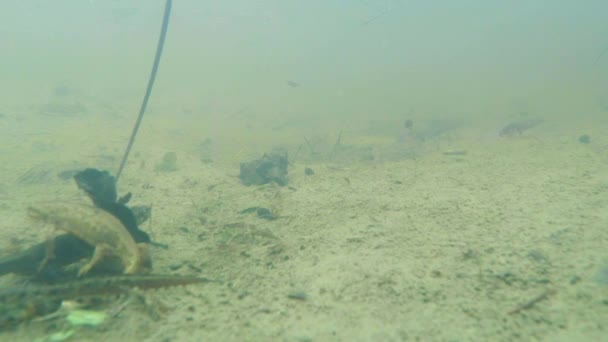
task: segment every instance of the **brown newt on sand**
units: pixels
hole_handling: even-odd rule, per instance
[[[32,276],[39,281],[55,281],[72,275],[72,269],[64,267],[84,259],[90,259],[93,254],[94,247],[73,234],[68,233],[55,236],[51,244],[47,241],[32,246],[18,253],[14,253],[0,257],[0,275],[11,273]],[[101,208],[118,219],[131,235],[136,243],[147,243],[153,246],[167,248],[167,246],[151,240],[147,233],[138,227],[145,221],[150,218],[151,207],[128,207],[126,204],[131,197],[130,193],[118,199],[115,178],[106,171],[101,171],[94,169],[86,169],[75,174],[74,179],[79,188],[85,191],[92,201],[95,207]],[[105,273],[120,273],[124,270],[118,258],[113,258],[112,262],[105,262],[94,268],[94,272]],[[48,260],[47,255],[49,255],[46,245],[54,247],[52,260]],[[39,267],[46,260],[43,268]]]
[[[35,220],[52,225],[54,230],[62,230],[75,236],[94,247],[93,257],[79,271],[79,275],[84,275],[89,271],[105,257],[110,256],[118,257],[122,263],[126,274],[138,273],[150,266],[150,259],[143,244],[138,246],[132,236],[118,219],[106,211],[96,207],[74,203],[61,202],[30,206],[27,210],[29,217]],[[42,269],[49,260],[53,258],[53,246],[54,238],[49,238],[47,242],[47,255],[41,266]]]
[[[115,275],[110,276],[82,278],[49,285],[34,285],[18,286],[0,290],[0,328],[6,328],[35,317],[50,314],[58,309],[62,301],[93,296],[100,296],[126,293],[130,288],[138,288],[142,290],[154,289],[209,282],[206,278],[187,276],[163,275]]]

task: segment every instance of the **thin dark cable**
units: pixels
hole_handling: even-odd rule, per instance
[[[172,0],[166,0],[166,4],[165,9],[162,26],[158,42],[154,63],[150,75],[145,95],[135,124],[122,160],[116,175],[116,181],[117,183],[123,170],[133,145],[141,123],[146,109],[149,98],[151,94],[162,53],[170,16]]]
[[[608,47],[606,47],[606,49],[605,47],[597,57],[594,64],[597,65],[600,61],[603,56],[608,52]]]

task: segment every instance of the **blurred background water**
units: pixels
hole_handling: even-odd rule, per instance
[[[608,56],[599,57],[608,47],[608,29],[605,23],[606,2],[592,0],[582,3],[571,1],[440,1],[436,2],[388,0],[370,1],[309,1],[305,2],[259,1],[203,2],[184,0],[175,3],[165,54],[151,106],[182,107],[197,116],[226,115],[245,110],[245,115],[278,117],[358,118],[404,116],[411,111],[447,116],[500,117],[519,111],[532,111],[555,117],[602,117],[608,109]],[[125,105],[130,110],[138,106],[151,64],[163,9],[163,1],[20,1],[5,4],[1,14],[0,38],[3,44],[0,90],[4,104],[45,101],[63,87],[85,98]]]

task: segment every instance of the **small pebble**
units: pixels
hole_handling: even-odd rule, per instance
[[[301,291],[293,291],[295,292],[291,292],[286,296],[290,299],[299,300],[303,301],[307,300],[307,295],[305,292]]]
[[[315,174],[313,170],[311,169],[312,168],[306,167],[304,171],[305,175],[310,176],[311,176]]]
[[[257,216],[260,218],[268,220],[272,220],[276,219],[276,218],[272,212],[269,209],[265,208],[257,208]]]
[[[583,144],[589,144],[591,140],[590,136],[586,134],[582,135],[578,138],[578,140],[579,142]]]

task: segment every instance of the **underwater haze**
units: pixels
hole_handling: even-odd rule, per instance
[[[98,340],[172,340],[421,341],[602,340],[608,327],[608,229],[608,26],[606,1],[433,1],[411,0],[211,1],[174,0],[166,40],[150,101],[118,187],[119,195],[133,192],[132,205],[152,207],[154,215],[142,228],[167,249],[149,246],[155,274],[204,276],[222,281],[150,292],[145,305],[130,303],[121,318],[107,318],[104,329],[78,327],[75,338]],[[160,33],[165,1],[35,0],[7,2],[0,13],[0,213],[0,275],[4,257],[46,240],[48,230],[26,218],[27,206],[38,201],[87,202],[71,178],[79,169],[94,168],[116,174],[144,96]],[[0,339],[28,341],[76,329],[60,317],[58,322],[36,321],[0,333]],[[2,276],[0,287],[10,289],[25,281],[22,276]],[[119,303],[87,308],[105,312]]]

